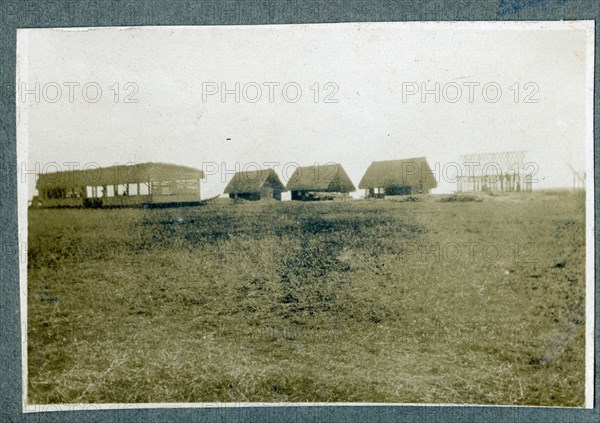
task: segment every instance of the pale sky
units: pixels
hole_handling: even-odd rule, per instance
[[[517,27],[513,24],[418,24],[396,23],[248,26],[102,28],[89,30],[30,29],[18,31],[19,80],[31,91],[39,81],[40,102],[30,93],[18,104],[21,127],[19,143],[29,142],[27,169],[56,170],[46,164],[76,162],[78,169],[91,162],[103,166],[118,163],[165,162],[196,167],[211,172],[201,186],[203,199],[221,193],[236,168],[252,168],[270,162],[285,183],[297,165],[340,162],[356,186],[371,161],[426,156],[431,166],[442,170],[450,162],[458,162],[460,154],[529,150],[529,159],[539,165],[539,182],[534,188],[571,187],[572,175],[567,163],[582,171],[586,169],[586,141],[590,128],[589,113],[590,101],[586,89],[591,48],[585,24],[557,23]],[[81,93],[83,84],[96,83],[103,91],[96,103],[85,101]],[[403,98],[405,89],[434,89],[440,83],[440,102],[430,93],[423,102],[420,93]],[[481,88],[490,83],[503,89],[498,102],[486,101]],[[437,193],[452,192],[456,186],[439,172]],[[230,94],[222,102],[221,84],[234,91],[236,82],[240,84],[240,103]],[[294,104],[295,88],[288,88],[288,101],[283,97],[282,86],[297,83],[303,94]],[[134,88],[123,89],[127,82],[137,85],[136,104],[122,101]],[[335,103],[324,103],[324,97],[336,87]],[[207,83],[220,92],[202,97]],[[76,83],[73,102],[69,101],[68,83]],[[246,100],[256,97],[256,85],[261,87],[262,97],[255,103]],[[456,85],[462,88],[462,98],[453,103]],[[114,102],[114,84],[119,83],[120,101]],[[271,104],[267,83],[276,83]],[[489,101],[498,94],[493,86],[487,90]],[[319,102],[314,102],[315,83],[319,83]],[[56,100],[56,84],[62,88],[62,96]],[[469,99],[469,83],[474,87],[473,102]],[[33,178],[29,178],[30,198],[33,194]],[[90,87],[87,94],[94,99],[95,89]],[[519,86],[519,99],[515,102],[515,87]],[[528,93],[536,103],[525,103]]]

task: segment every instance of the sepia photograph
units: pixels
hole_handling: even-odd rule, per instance
[[[21,308],[23,347],[23,400],[29,412],[116,405],[213,407],[271,405],[477,405],[593,408],[594,401],[594,21],[531,22],[391,22],[230,26],[162,26],[18,29],[16,98]]]

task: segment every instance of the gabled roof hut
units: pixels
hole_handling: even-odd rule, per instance
[[[401,195],[429,193],[430,190],[437,187],[437,182],[433,173],[425,157],[419,157],[406,159],[382,161],[372,162],[359,184],[359,189],[366,189],[366,197],[382,197],[386,195]]]
[[[286,189],[273,169],[264,169],[262,170],[254,170],[237,172],[226,187],[224,193],[229,195],[230,198],[237,198],[249,200],[274,199],[281,200],[281,193]]]
[[[322,192],[347,194],[356,190],[354,185],[341,165],[336,163],[330,163],[330,164],[301,167],[297,168],[287,183],[286,190],[291,191],[291,196],[292,200],[301,200],[307,198],[308,193],[317,193]]]

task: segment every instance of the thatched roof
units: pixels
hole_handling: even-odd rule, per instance
[[[277,190],[285,191],[286,189],[273,169],[264,169],[262,170],[257,170],[237,172],[225,188],[224,193],[227,194],[235,194],[260,192],[264,185],[268,185]]]
[[[404,186],[417,186],[421,180],[423,183],[423,189],[427,190],[438,187],[435,177],[424,156],[416,158],[372,162],[359,184],[359,189],[382,188],[386,188]]]
[[[204,177],[204,173],[201,170],[189,167],[163,163],[144,163],[140,164],[120,165],[99,168],[89,166],[84,170],[74,170],[40,174],[37,181],[37,189],[58,188],[76,188],[88,186],[95,186],[128,184],[176,180],[183,179],[200,179]]]
[[[357,190],[341,165],[333,163],[334,164],[318,165],[297,168],[288,182],[285,190],[292,191],[309,191],[332,192],[338,192],[347,193]]]

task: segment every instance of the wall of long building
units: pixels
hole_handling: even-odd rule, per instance
[[[132,206],[143,204],[151,204],[193,202],[200,200],[200,180],[176,180],[150,183],[122,184],[118,185],[100,186],[72,187],[68,188],[54,187],[47,189],[41,189],[39,195],[33,199],[32,206],[37,207],[99,207]]]
[[[199,195],[191,194],[181,194],[179,195],[146,195],[123,197],[76,198],[54,199],[45,199],[34,198],[32,201],[32,207],[52,208],[67,207],[133,207],[143,205],[196,202],[200,201]]]

